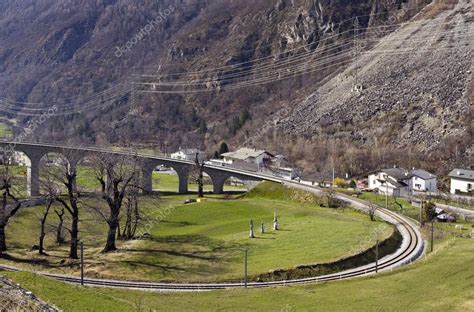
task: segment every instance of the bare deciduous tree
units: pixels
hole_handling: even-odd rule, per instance
[[[38,250],[39,254],[43,255],[47,255],[44,251],[44,239],[46,235],[46,233],[45,228],[48,215],[49,215],[50,209],[54,201],[52,198],[49,198],[46,203],[44,212],[43,213],[42,217],[40,220],[40,229]]]
[[[55,209],[55,212],[58,217],[59,220],[57,225],[56,228],[56,242],[59,246],[60,245],[64,243],[63,231],[64,215],[65,214],[64,207],[59,208],[61,209]]]
[[[66,189],[66,195],[65,199],[59,192],[55,197],[55,200],[59,202],[63,207],[71,216],[71,228],[68,229],[71,238],[70,245],[69,257],[75,259],[79,258],[77,253],[78,245],[79,221],[79,204],[78,206],[79,197],[76,185],[76,178],[77,174],[75,168],[71,166],[66,158],[59,156],[59,160],[57,165],[53,165],[47,166],[47,181],[54,181],[63,185]],[[60,220],[61,226],[62,228],[62,220]],[[67,155],[67,152],[63,153]]]
[[[325,188],[327,189],[324,189],[325,196],[327,199],[327,204],[328,208],[336,207],[335,206],[335,193],[334,189],[330,188]]]
[[[0,258],[7,249],[5,229],[11,217],[15,215],[21,207],[21,203],[16,196],[12,194],[12,176],[9,164],[9,160],[4,157],[2,162],[1,169],[2,167],[1,174],[2,182],[1,180],[0,190],[2,193],[2,202],[0,208]]]
[[[134,185],[130,186],[126,196],[125,207],[126,207],[125,212],[125,220],[124,229],[122,233],[120,233],[120,229],[118,229],[120,239],[121,238],[127,240],[134,239],[135,235],[138,225],[141,219],[139,208],[138,199],[139,188]]]
[[[108,227],[108,231],[106,244],[102,252],[110,252],[116,250],[116,238],[118,233],[121,208],[125,197],[132,186],[132,182],[137,175],[137,157],[124,156],[120,158],[116,156],[100,156],[96,162],[96,177],[101,186],[100,198],[105,201],[108,207],[108,216],[98,210],[106,221]]]
[[[374,203],[370,202],[369,202],[368,206],[368,210],[369,216],[371,221],[375,221],[375,213],[377,209],[377,207]]]

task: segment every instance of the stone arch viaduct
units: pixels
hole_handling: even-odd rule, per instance
[[[152,192],[152,175],[153,171],[157,166],[162,165],[173,168],[176,171],[179,178],[179,185],[178,189],[179,193],[184,194],[188,192],[188,182],[190,171],[195,166],[194,162],[174,159],[168,157],[143,154],[92,147],[69,146],[53,144],[39,143],[20,143],[1,141],[0,146],[3,152],[11,155],[13,151],[22,152],[29,158],[30,164],[27,169],[27,192],[29,196],[36,196],[40,195],[40,162],[43,157],[49,153],[54,153],[61,154],[68,162],[69,170],[75,170],[78,163],[83,159],[92,156],[99,156],[103,155],[136,157],[140,159],[140,183],[144,192]],[[240,170],[229,167],[205,165],[203,171],[209,175],[213,185],[213,192],[218,194],[223,192],[224,184],[228,178],[233,177],[246,181],[261,181],[265,180],[277,182],[282,182],[280,178],[259,173]]]

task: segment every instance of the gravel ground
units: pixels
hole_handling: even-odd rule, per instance
[[[433,148],[446,137],[455,136],[466,131],[466,125],[459,121],[466,115],[469,105],[466,96],[466,91],[472,78],[473,63],[472,48],[474,27],[473,4],[467,0],[460,0],[455,8],[443,12],[434,19],[424,20],[420,18],[407,23],[396,31],[381,40],[376,46],[359,57],[358,66],[357,85],[363,89],[359,92],[354,92],[355,78],[355,64],[326,83],[304,101],[298,104],[291,115],[279,125],[284,132],[296,134],[317,135],[324,132],[324,128],[337,124],[340,134],[345,125],[351,125],[352,131],[346,133],[352,140],[369,143],[375,138],[390,138],[390,141],[404,145],[408,143]]]
[[[0,276],[0,312],[21,311],[26,311],[30,312],[43,311],[53,312],[60,311],[55,308],[51,307],[37,298],[30,292],[22,288],[18,285],[12,281],[4,277]]]

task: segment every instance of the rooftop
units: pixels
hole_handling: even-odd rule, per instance
[[[452,178],[458,178],[463,179],[470,180],[474,181],[474,170],[464,169],[453,169],[449,174],[448,176]]]
[[[413,169],[409,171],[403,168],[387,168],[385,169],[380,170],[393,178],[397,180],[405,180],[415,176],[420,178],[426,180],[436,177],[437,176],[425,170],[421,169]]]
[[[306,175],[303,176],[302,179],[315,181],[318,182],[323,182],[321,181],[327,182],[331,182],[331,184],[333,180],[332,173],[326,172],[316,172]]]
[[[200,153],[198,154],[203,154],[203,152],[196,148],[184,148],[186,149],[179,148],[179,150],[175,153],[179,152],[183,152],[185,154],[189,154],[187,155],[193,154]]]
[[[237,150],[238,151],[224,153],[220,156],[241,160],[244,160],[250,158],[250,157],[255,158],[259,156],[264,153],[269,153],[264,150],[260,150],[249,148],[241,148]]]
[[[235,162],[229,165],[229,167],[234,168],[240,170],[244,170],[248,171],[257,172],[259,168],[259,166],[258,165],[254,163],[251,163],[240,161],[236,162]]]
[[[398,180],[408,179],[410,177],[410,173],[406,170],[402,168],[388,168],[380,170],[385,173],[389,176]]]
[[[426,171],[422,169],[414,169],[410,171],[410,173],[412,176],[416,176],[425,180],[427,180],[436,177],[436,175],[432,174],[431,173]]]

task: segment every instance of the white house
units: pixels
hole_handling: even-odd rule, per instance
[[[260,166],[268,163],[272,160],[273,155],[263,150],[259,150],[250,148],[241,148],[236,151],[224,153],[221,155],[225,163],[230,163],[241,161],[258,164]]]
[[[437,191],[437,179],[436,175],[430,173],[422,169],[412,169],[410,172],[411,178],[409,182],[409,190],[414,191],[429,192],[433,192],[433,193]]]
[[[301,177],[300,182],[301,183],[303,184],[314,185],[325,188],[332,187],[333,183],[333,178],[331,173],[329,172],[317,172]]]
[[[191,161],[195,161],[196,155],[197,152],[198,154],[198,158],[200,162],[204,161],[205,159],[205,153],[197,149],[184,149],[178,148],[180,149],[176,152],[171,154],[170,157],[174,159]]]
[[[368,188],[372,190],[377,189],[380,193],[398,196],[408,196],[415,191],[424,192],[436,192],[436,176],[422,169],[413,169],[409,171],[402,168],[387,168],[373,173],[368,176]]]
[[[451,194],[462,193],[470,193],[474,192],[474,170],[462,169],[455,169],[450,172],[448,176],[450,177],[451,181],[451,185],[450,192]]]
[[[388,169],[383,169],[368,176],[368,188],[372,190],[377,190],[381,193],[390,195],[401,196],[407,196],[409,193],[408,186],[410,178],[408,171],[401,168],[386,168]]]
[[[271,160],[269,164],[266,168],[270,174],[290,180],[292,180],[301,176],[301,172],[297,168],[293,168],[293,167],[284,155],[279,154],[271,158]]]
[[[12,158],[11,156],[9,162],[12,164],[20,166],[29,166],[31,162],[27,155],[21,152],[15,151],[14,152]]]

